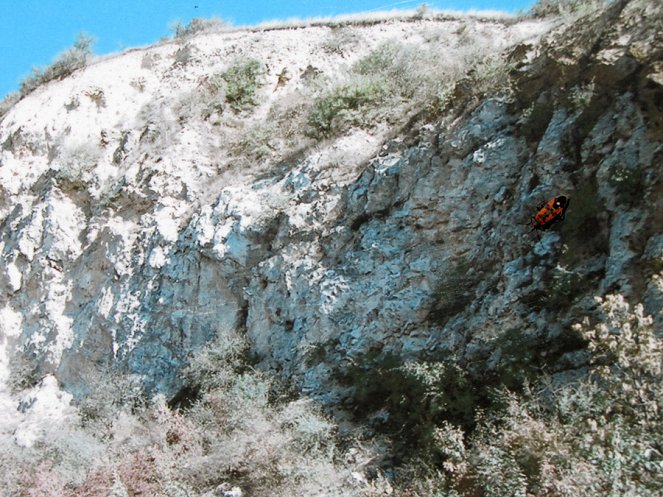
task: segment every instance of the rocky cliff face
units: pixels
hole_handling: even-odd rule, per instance
[[[45,85],[13,107],[1,120],[0,212],[2,219],[1,329],[5,364],[31,371],[34,379],[51,372],[75,396],[85,395],[91,377],[104,368],[136,374],[147,389],[174,395],[183,385],[179,373],[190,354],[217,334],[236,328],[245,331],[256,364],[280,373],[306,394],[332,403],[352,396],[352,386],[342,379],[351,368],[369,369],[380,359],[452,355],[477,377],[501,370],[503,350],[521,346],[535,363],[562,377],[585,366],[582,344],[569,330],[572,322],[592,312],[594,295],[616,291],[644,304],[660,325],[662,317],[663,200],[660,177],[663,129],[662,8],[653,1],[621,1],[564,25],[541,21],[430,18],[339,26],[206,34],[102,60],[64,80]],[[449,61],[469,61],[468,36],[495,56],[443,87],[436,105],[421,105],[408,114],[344,129],[323,138],[285,128],[305,125],[302,116],[330,81],[347,81],[353,65],[393,39]],[[246,58],[260,62],[260,83],[251,106],[233,108],[229,83],[220,91],[217,76]],[[526,226],[538,203],[562,192],[572,198],[567,220],[539,237]]]

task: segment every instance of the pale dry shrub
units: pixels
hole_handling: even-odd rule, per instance
[[[510,64],[503,58],[502,54],[497,54],[492,56],[486,57],[476,62],[469,74],[469,79],[476,95],[483,96],[510,98],[513,93],[513,84],[510,72],[512,68]]]
[[[336,426],[312,401],[304,399],[287,402],[274,402],[270,397],[276,386],[270,376],[249,367],[246,360],[247,344],[242,334],[233,331],[220,333],[214,342],[194,356],[186,373],[189,382],[195,383],[200,398],[184,413],[174,412],[162,404],[159,412],[160,424],[167,427],[165,438],[160,443],[159,455],[155,456],[161,471],[170,474],[169,479],[202,494],[224,483],[240,487],[250,487],[255,495],[359,495],[360,486],[352,476],[351,468],[342,462],[341,452],[336,443]],[[175,462],[186,457],[185,468]]]
[[[170,28],[175,38],[179,40],[188,39],[200,34],[216,32],[228,27],[227,23],[221,19],[214,17],[209,19],[201,18],[193,18],[189,23],[185,25],[180,21],[176,21],[171,24]]]
[[[113,488],[114,476],[112,468],[107,466],[103,466],[91,470],[84,481],[75,490],[74,497],[105,497],[111,495],[112,488]]]
[[[484,37],[472,34],[469,28],[461,44],[450,57],[439,57],[439,51],[449,52],[444,39],[422,46],[393,40],[383,43],[353,65],[348,75],[337,86],[317,88],[318,93],[309,112],[307,135],[316,139],[324,139],[342,134],[354,127],[371,128],[382,122],[393,124],[403,123],[414,115],[423,111],[430,113],[437,112],[447,106],[456,82],[464,77],[471,79],[471,85],[483,92],[503,93],[510,88],[508,69],[500,54],[487,59],[485,54],[490,42]]]
[[[276,151],[282,149],[280,136],[282,132],[275,123],[271,122],[260,123],[248,129],[234,148],[235,151],[239,156],[252,162],[264,160],[268,159],[274,155]]]
[[[349,26],[334,28],[321,44],[321,48],[326,54],[342,55],[348,50],[353,51],[362,41],[362,37],[356,30]]]
[[[592,363],[587,375],[572,381],[561,377],[536,377],[533,384],[525,383],[518,393],[499,386],[492,393],[489,408],[475,410],[474,426],[468,431],[443,420],[417,446],[426,448],[408,455],[403,465],[397,468],[395,482],[397,491],[404,495],[473,497],[478,496],[594,497],[598,495],[652,497],[659,495],[663,487],[663,424],[661,419],[663,392],[663,348],[650,317],[645,316],[641,305],[630,306],[621,295],[611,295],[598,300],[598,320],[592,324],[587,319],[573,328],[587,340]],[[433,401],[447,384],[437,367],[413,363],[407,369],[426,384],[426,402],[417,408],[410,408],[414,419],[429,419],[442,404]]]
[[[20,94],[22,97],[30,93],[39,87],[51,81],[58,79],[62,79],[70,75],[75,71],[84,67],[87,63],[92,53],[93,37],[80,33],[72,48],[69,49],[60,54],[52,64],[44,68],[33,68],[32,74],[24,79],[20,84]]]
[[[657,496],[663,487],[660,473],[663,468],[663,455],[659,449],[663,443],[663,427],[661,416],[663,350],[660,338],[655,334],[650,317],[645,316],[641,304],[632,308],[621,295],[611,295],[598,300],[601,318],[593,327],[588,320],[575,327],[588,340],[593,366],[589,377],[577,383],[559,387],[543,386],[540,394],[531,393],[523,396],[505,394],[506,409],[494,418],[484,422],[473,438],[473,448],[468,461],[469,473],[476,485],[487,495],[526,494],[560,496],[628,495]]]
[[[65,497],[70,494],[65,487],[65,482],[56,471],[53,470],[53,464],[49,461],[44,461],[34,466],[30,466],[23,468],[23,488],[19,495],[22,497]]]
[[[19,102],[22,96],[19,92],[12,92],[5,96],[0,103],[0,121],[16,103]]]
[[[131,454],[122,461],[116,469],[116,485],[119,480],[129,496],[134,496],[147,495],[156,497],[164,494],[161,491],[161,481],[155,463],[155,458],[151,455],[149,450],[141,450]]]

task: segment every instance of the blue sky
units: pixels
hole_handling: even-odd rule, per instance
[[[106,54],[130,47],[150,44],[171,33],[169,27],[176,19],[185,24],[195,17],[217,17],[237,25],[248,25],[270,20],[338,15],[348,13],[415,8],[425,2],[431,8],[462,10],[474,9],[479,10],[487,9],[514,12],[528,9],[536,0],[393,0],[138,0],[0,0],[0,16],[2,28],[0,32],[0,98],[18,89],[19,81],[31,72],[32,67],[48,65],[62,51],[72,46],[79,33],[83,32],[95,38],[94,50],[95,54]]]

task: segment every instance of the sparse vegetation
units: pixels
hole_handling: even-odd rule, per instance
[[[499,55],[486,58],[478,62],[472,69],[470,73],[470,79],[475,93],[484,96],[491,96],[510,97],[513,91],[510,73],[511,69],[510,65]]]
[[[62,79],[70,75],[75,71],[84,67],[87,63],[92,53],[93,38],[84,34],[80,34],[75,42],[73,47],[60,54],[52,64],[45,68],[34,68],[31,75],[24,79],[20,84],[20,94],[22,98],[33,91],[37,88],[51,81],[58,79]]]
[[[570,90],[569,97],[572,108],[577,111],[581,111],[587,109],[589,106],[591,101],[595,94],[596,88],[594,81],[588,83],[575,86]]]
[[[269,237],[268,257],[274,256],[288,230],[315,221],[294,237],[293,272],[281,282],[290,289],[311,268],[310,284],[322,287],[335,270],[324,265],[343,264],[362,248],[391,264],[394,257],[416,269],[416,280],[389,269],[392,277],[416,292],[417,301],[397,316],[389,306],[407,293],[394,293],[390,278],[384,285],[373,267],[353,262],[341,276],[375,281],[378,294],[348,295],[343,284],[333,286],[333,313],[323,309],[325,293],[284,295],[294,306],[320,305],[320,319],[301,319],[268,297],[281,283],[277,258],[264,260],[259,269],[219,288],[209,283],[221,275],[213,271],[192,285],[213,292],[239,291],[252,307],[243,317],[250,323],[263,311],[287,336],[266,338],[286,352],[287,365],[305,373],[304,382],[329,403],[325,405],[297,393],[300,386],[257,367],[243,330],[221,330],[214,340],[190,357],[181,377],[182,389],[171,399],[141,391],[141,379],[118,371],[84,372],[88,389],[58,426],[30,447],[15,446],[10,430],[0,434],[0,485],[7,496],[130,497],[295,496],[530,497],[659,496],[663,485],[663,350],[660,333],[640,305],[630,306],[620,294],[593,301],[586,295],[593,274],[606,270],[610,237],[618,235],[604,202],[594,166],[603,174],[612,162],[600,162],[590,147],[575,147],[579,157],[590,157],[573,177],[528,179],[532,162],[544,157],[539,174],[555,174],[565,166],[547,158],[557,147],[551,125],[550,147],[527,151],[511,116],[503,123],[488,109],[469,131],[458,121],[427,126],[420,136],[436,135],[433,153],[420,153],[429,143],[414,134],[385,143],[379,160],[395,172],[403,201],[395,204],[404,240],[418,229],[427,242],[448,244],[419,260],[421,245],[406,239],[405,250],[381,242],[390,219],[371,231],[330,203],[329,213],[317,199],[328,189],[343,195],[333,162],[304,163],[317,191],[299,193],[308,178],[270,176],[269,193],[291,188],[307,206],[297,215],[263,219],[256,208],[241,212],[225,201],[233,187],[214,180],[214,163],[197,179],[212,186],[203,198],[183,181],[180,198],[210,199],[201,215],[188,212],[172,255],[187,253],[182,272],[195,265],[185,248],[200,247],[205,271],[220,260],[208,250],[232,229],[233,216],[260,220],[260,234],[247,227],[250,238]],[[87,141],[61,141],[41,182],[55,180],[63,196],[93,183],[103,159],[132,169],[113,180],[143,224],[151,222],[140,203],[154,204],[168,178],[161,168],[171,161],[178,174],[191,164],[177,155],[198,130],[211,131],[202,145],[214,153],[241,156],[235,163],[274,160],[288,146],[332,138],[357,127],[369,128],[380,122],[402,124],[414,112],[451,105],[458,95],[511,97],[511,67],[500,57],[479,60],[471,43],[472,27],[465,24],[467,59],[477,63],[470,72],[430,61],[430,54],[397,42],[385,43],[352,66],[342,83],[332,87],[311,66],[309,87],[293,89],[288,100],[252,113],[259,100],[267,66],[258,60],[237,59],[222,71],[189,75],[195,89],[179,99],[174,109],[181,122],[199,120],[180,130],[161,100],[147,98],[138,132],[108,122]],[[469,254],[444,260],[445,250],[471,230],[432,236],[436,228],[445,224],[445,205],[418,173],[439,174],[440,184],[455,186],[471,167],[472,147],[452,158],[444,146],[446,124],[470,143],[486,134],[514,137],[507,158],[522,169],[504,180],[503,194],[468,200],[472,205],[490,205],[491,217],[508,220],[464,241]],[[175,309],[159,317],[167,330],[155,329],[162,347],[177,339],[195,341],[210,328],[188,320],[189,313],[210,315],[206,297],[189,301],[173,267],[158,271],[130,239],[126,255],[157,277],[148,284],[163,307],[151,306],[150,294],[137,294],[141,312],[161,312],[172,299]],[[568,218],[538,242],[514,235],[524,192],[574,184]],[[529,142],[539,142],[560,102],[530,99],[518,125]],[[26,352],[12,356],[7,384],[14,393],[37,386],[42,380],[36,359]],[[613,167],[605,177],[620,204],[635,203],[646,171]],[[104,90],[87,86],[57,101],[68,110],[105,104]],[[581,113],[598,106],[593,87],[579,85],[561,105]],[[84,233],[103,259],[115,249],[102,240],[109,233],[119,239],[119,224],[101,226]],[[189,25],[177,33],[176,64],[182,68],[193,60],[188,38],[206,27]],[[135,215],[103,202],[85,210],[96,224]],[[396,338],[381,339],[393,330],[349,327],[363,297],[368,301],[361,322],[394,324]],[[330,214],[340,231],[323,230],[333,245],[316,243],[318,217]],[[117,306],[99,330],[109,349],[121,330],[106,329],[125,312]],[[36,293],[37,276],[24,272],[25,295],[7,296],[9,309]],[[43,325],[52,309],[43,303],[21,317],[30,326]],[[287,84],[285,68],[270,61],[272,76],[283,75],[273,92],[289,93],[298,75]],[[661,271],[660,242],[652,238],[649,272]],[[434,220],[425,225],[408,216],[415,204]],[[102,284],[114,284],[112,260],[104,261]],[[116,282],[125,289],[138,284],[140,275],[119,277]],[[22,141],[20,126],[3,146],[13,150]],[[36,184],[21,205],[32,210],[39,192]],[[63,302],[63,318],[75,315],[78,300]],[[156,235],[141,231],[134,243],[156,243]],[[540,9],[583,2],[539,1]],[[561,242],[545,253],[537,250],[558,236]],[[124,151],[141,141],[149,154]],[[140,77],[129,84],[141,92],[146,82]],[[369,188],[355,193],[371,197],[378,168]],[[589,314],[573,327],[569,315]],[[633,244],[642,250],[651,230]],[[573,131],[559,134],[562,150]],[[25,225],[9,220],[9,227],[20,233]],[[444,199],[460,206],[458,191]],[[68,281],[79,273],[58,268]],[[347,318],[335,312],[341,305],[350,309]],[[135,204],[143,185],[149,196]],[[307,249],[315,259],[296,260]],[[30,411],[28,394],[18,408]],[[354,179],[343,169],[342,186]],[[325,323],[339,323],[342,329],[329,331]],[[145,68],[159,59],[143,57]],[[661,293],[653,287],[647,303]],[[485,212],[469,213],[483,222]],[[313,331],[298,342],[309,325]]]
[[[261,86],[259,79],[262,71],[262,64],[253,58],[245,61],[237,62],[220,75],[225,82],[226,86],[225,93],[225,100],[234,110],[239,111],[255,105],[256,103],[255,98],[257,89]]]
[[[482,60],[482,47],[467,33],[464,50],[459,50],[458,59],[441,61],[436,55],[434,43],[426,51],[419,46],[393,41],[384,43],[354,64],[346,82],[330,89],[324,89],[314,102],[309,116],[307,136],[319,139],[340,135],[353,127],[370,128],[381,122],[403,122],[406,118],[423,110],[438,112],[449,104],[455,89],[454,83],[462,77],[469,77],[474,92],[510,94],[511,86],[508,64],[499,56]],[[342,47],[337,47],[335,51],[342,52]]]
[[[225,332],[193,357],[185,374],[189,396],[179,409],[169,407],[161,395],[148,402],[132,380],[116,371],[89,383],[91,391],[79,405],[77,416],[41,445],[30,450],[29,464],[21,462],[21,451],[0,459],[0,467],[5,475],[4,489],[13,489],[7,496],[39,495],[100,497],[110,495],[191,496],[216,495],[223,490],[248,491],[255,495],[386,495],[378,489],[391,488],[381,476],[370,482],[362,476],[364,460],[370,459],[359,445],[353,444],[344,449],[338,443],[335,423],[308,399],[282,400],[272,398],[275,383],[269,376],[252,368],[247,357],[247,344],[243,336],[235,332]]]
[[[350,80],[326,92],[316,100],[309,116],[309,136],[317,138],[326,138],[343,133],[353,126],[370,127],[381,120],[394,118],[402,110],[401,105],[406,100],[411,106],[416,96],[425,93],[432,83],[430,60],[424,61],[425,55],[421,53],[420,49],[395,42],[387,42],[354,64]]]
[[[217,31],[227,27],[227,23],[219,18],[195,18],[185,25],[179,21],[174,22],[171,26],[171,30],[175,38],[179,40],[187,39],[199,34]]]
[[[601,319],[592,326],[587,319],[572,328],[589,345],[590,373],[575,381],[565,381],[544,376],[536,366],[542,357],[542,345],[512,329],[492,345],[502,353],[495,374],[474,382],[452,357],[429,361],[404,362],[392,356],[366,358],[361,367],[351,367],[343,378],[349,384],[357,385],[356,412],[374,427],[392,436],[397,457],[397,489],[417,496],[534,495],[592,496],[599,495],[657,495],[661,487],[660,470],[663,465],[661,415],[663,348],[653,328],[651,318],[644,316],[642,306],[630,307],[620,295],[598,299]]]
[[[0,103],[0,120],[8,112],[10,108],[18,102],[21,98],[21,94],[18,92],[12,92],[5,97]]]
[[[214,73],[202,79],[199,84],[199,88],[191,92],[183,94],[179,99],[176,105],[176,112],[180,117],[180,121],[185,121],[191,118],[201,117],[206,120],[215,115],[220,116],[228,107],[237,113],[248,110],[257,105],[256,92],[262,85],[261,79],[263,66],[260,62],[254,59],[237,60],[224,71]]]
[[[610,0],[538,0],[531,9],[532,16],[540,17],[580,14],[597,8],[602,5],[605,5]]]
[[[317,100],[314,105],[308,119],[310,130],[307,134],[315,138],[327,138],[341,133],[353,126],[367,126],[370,122],[367,112],[375,107],[385,98],[386,88],[378,83],[370,80],[366,80],[357,83],[340,86],[336,88],[329,94]]]
[[[275,124],[269,123],[262,125],[258,125],[247,130],[236,147],[238,155],[250,161],[258,161],[270,157],[278,148],[276,140],[280,133]]]
[[[631,495],[654,496],[659,492],[661,483],[658,477],[663,458],[657,448],[663,440],[660,415],[662,353],[660,339],[655,336],[651,320],[643,315],[641,306],[630,307],[620,296],[611,296],[599,301],[603,319],[592,327],[586,322],[576,327],[589,342],[593,365],[590,376],[576,383],[559,386],[542,383],[523,396],[503,395],[504,409],[487,417],[472,438],[473,447],[467,459],[467,477],[474,482],[470,485],[486,495],[513,495],[529,493],[536,495]]]
[[[94,87],[87,90],[83,92],[85,96],[87,96],[98,108],[102,108],[106,106],[106,102],[104,90],[98,87]]]

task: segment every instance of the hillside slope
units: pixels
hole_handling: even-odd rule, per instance
[[[416,47],[422,58],[401,70],[433,71],[422,56],[448,58],[461,67],[485,51],[495,51],[543,32],[549,24],[530,21],[517,24],[469,19],[409,20],[354,26],[211,33],[99,61],[63,80],[43,86],[21,101],[2,119],[2,179],[4,312],[18,324],[6,334],[17,336],[22,349],[34,355],[41,373],[52,372],[72,390],[92,368],[121,361],[129,371],[145,375],[146,384],[171,392],[178,386],[177,371],[189,353],[222,330],[245,325],[246,313],[257,328],[249,333],[260,336],[264,327],[278,326],[268,335],[280,337],[287,314],[272,324],[269,316],[255,316],[265,298],[248,296],[263,268],[284,257],[295,263],[297,250],[310,254],[311,269],[322,277],[329,263],[318,261],[313,241],[337,226],[336,210],[347,186],[378,151],[402,116],[379,116],[373,127],[326,139],[326,130],[312,130],[318,138],[310,138],[310,102],[355,78],[360,88],[367,76],[353,72],[353,64],[378,50],[377,64],[391,64],[379,57],[408,57]],[[329,290],[307,299],[307,306],[328,315],[324,301],[334,299]],[[445,65],[433,76],[455,77],[453,65]],[[298,291],[314,285],[314,278],[302,273],[305,284]],[[330,274],[328,286],[337,285]]]
[[[145,392],[165,394],[172,407],[194,403],[204,388],[182,372],[194,353],[211,341],[242,335],[251,368],[273,375],[283,383],[275,391],[317,400],[341,421],[391,438],[395,448],[384,464],[400,465],[406,452],[426,438],[419,428],[444,420],[471,432],[481,409],[492,406],[491,387],[519,390],[545,373],[552,385],[563,386],[586,376],[593,361],[587,337],[572,325],[602,312],[594,297],[618,294],[634,305],[641,302],[659,334],[663,320],[663,200],[659,168],[663,150],[663,7],[644,0],[617,1],[569,21],[428,17],[308,28],[205,33],[99,61],[65,79],[41,87],[14,106],[0,122],[1,314],[3,396],[34,387],[47,374],[45,392],[62,385],[58,401],[66,413],[72,395],[81,402],[108,379],[129,375]],[[531,233],[528,222],[538,203],[563,192],[572,199],[566,220],[543,234]],[[416,422],[403,415],[430,401],[430,391],[417,389],[438,372],[447,404],[424,411]],[[34,434],[19,430],[27,446]],[[444,363],[445,373],[425,368]]]

